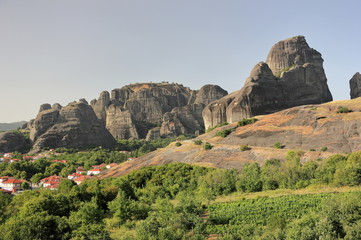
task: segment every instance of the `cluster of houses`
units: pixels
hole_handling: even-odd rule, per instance
[[[113,163],[109,164],[93,165],[91,169],[87,171],[82,167],[80,167],[76,168],[76,172],[69,175],[68,175],[67,179],[74,181],[77,185],[81,184],[83,181],[93,176],[98,174],[105,169],[108,169],[113,167],[117,165],[116,163]],[[49,188],[49,189],[53,190],[57,189],[62,179],[64,179],[59,176],[55,175],[48,177],[40,180],[40,185],[45,188]]]
[[[85,180],[93,176],[98,174],[104,170],[111,168],[117,165],[115,162],[110,164],[93,165],[91,169],[87,171],[82,167],[76,168],[76,172],[68,175],[67,179],[74,181],[75,183],[79,185]],[[4,193],[13,194],[18,193],[23,191],[23,184],[27,180],[18,179],[8,176],[0,177],[0,190]],[[50,149],[48,153],[43,154],[34,156],[23,156],[22,159],[15,159],[13,153],[7,153],[3,154],[3,157],[0,157],[0,163],[4,162],[8,162],[10,163],[14,162],[18,162],[22,160],[31,161],[35,161],[41,158],[45,158],[56,155],[62,155],[62,153],[55,153],[54,149]],[[28,183],[31,187],[40,187],[47,188],[52,190],[57,189],[61,181],[67,178],[62,178],[56,175],[55,175],[41,179],[38,185],[34,184]],[[53,162],[66,164],[68,160],[50,160]],[[120,151],[121,153],[130,154],[130,152],[126,151]],[[127,160],[133,160],[131,157]]]
[[[113,167],[117,165],[115,162],[110,164],[93,165],[91,169],[87,171],[82,167],[78,167],[75,173],[70,174],[67,178],[73,181],[79,185],[85,180],[93,176],[98,174],[102,171]],[[0,177],[0,189],[3,193],[12,194],[18,193],[24,190],[23,188],[23,184],[27,180],[17,179],[13,177],[6,176],[2,176],[4,177]],[[60,176],[55,175],[41,179],[38,186],[49,189],[53,190],[57,189],[61,181],[66,178],[61,178]],[[13,159],[13,153],[6,153],[1,159],[0,157],[0,162],[13,162],[20,161],[20,159]],[[46,156],[40,155],[36,156],[23,156],[23,160],[33,161]],[[51,160],[52,162],[67,163],[67,160]]]

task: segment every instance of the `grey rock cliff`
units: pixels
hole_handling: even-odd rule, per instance
[[[39,109],[39,112],[50,109],[52,108],[50,104],[46,103],[44,104],[42,104]]]
[[[60,110],[61,111],[52,109],[46,110],[39,113],[34,122],[31,131],[31,138],[34,142],[33,151],[38,151],[43,148],[47,147],[52,148],[64,147],[71,148],[81,148],[96,147],[100,146],[108,148],[114,146],[116,142],[115,140],[95,114],[91,106],[83,103],[71,103]]]
[[[358,71],[357,74],[356,72],[352,78],[351,78],[349,82],[350,86],[350,93],[351,99],[357,98],[361,96],[361,75]]]
[[[30,141],[24,137],[24,135],[18,132],[10,131],[6,132],[4,132],[0,133],[0,153],[5,153],[12,152],[16,151],[21,152],[27,151],[30,146]]]
[[[223,122],[235,122],[243,118],[248,118],[257,115],[269,114],[280,110],[300,105],[324,103],[332,100],[332,96],[327,85],[327,80],[322,66],[323,60],[320,53],[309,47],[304,37],[299,36],[281,41],[274,45],[268,55],[266,63],[261,62],[256,65],[247,79],[243,88],[206,106],[203,112],[203,116],[206,128],[214,126]]]
[[[98,100],[91,101],[91,105],[96,113],[98,118],[104,122],[106,127],[113,136],[118,139],[123,139],[146,138],[149,131],[155,126],[164,125],[159,131],[162,136],[173,136],[186,133],[193,133],[203,129],[204,125],[201,113],[205,105],[212,101],[224,96],[228,93],[218,86],[212,85],[207,85],[203,87],[198,91],[191,90],[181,84],[167,83],[139,83],[125,86],[121,88],[112,90],[110,98],[108,92],[102,92]],[[154,138],[159,135],[150,133],[148,135]]]

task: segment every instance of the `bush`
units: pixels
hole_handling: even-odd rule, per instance
[[[353,111],[350,110],[346,107],[339,107],[337,113],[348,113]]]
[[[240,146],[240,150],[243,151],[251,150],[251,149],[248,145],[244,145],[244,144]]]
[[[228,122],[223,122],[223,123],[215,125],[214,127],[211,127],[206,130],[206,132],[210,132],[210,131],[214,130],[214,129],[219,127],[228,125]]]
[[[242,120],[238,121],[238,126],[244,126],[255,123],[255,122],[259,120],[256,118],[243,118]]]
[[[197,145],[201,145],[202,144],[202,140],[194,140],[194,144]]]
[[[277,142],[274,144],[274,148],[278,149],[282,149],[284,146],[281,144],[283,143]]]
[[[321,151],[325,152],[326,151],[329,149],[325,146],[323,147],[321,147],[320,150]]]
[[[315,149],[311,149],[308,151],[317,151]]]
[[[208,142],[206,142],[203,146],[203,147],[205,150],[209,150],[213,148],[213,146]]]
[[[175,145],[176,146],[178,147],[182,145],[180,142],[176,142]]]
[[[234,129],[226,129],[224,130],[218,131],[216,134],[216,136],[219,136],[224,138],[228,136],[233,130]]]

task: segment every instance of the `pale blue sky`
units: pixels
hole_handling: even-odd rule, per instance
[[[324,59],[324,66],[330,89],[334,99],[349,99],[349,80],[356,71],[361,72],[361,27],[361,0],[332,0],[326,1],[306,0],[302,1],[266,0],[254,1],[206,0],[28,0],[0,0],[0,79],[1,83],[0,106],[0,123],[34,119],[41,103],[57,103],[64,105],[80,98],[85,98],[89,101],[98,97],[101,91],[114,89],[134,82],[158,82],[165,81],[181,83],[193,89],[197,89],[208,83],[217,84],[230,92],[240,89],[255,64],[265,60],[270,49],[277,41],[297,35],[304,35],[310,46],[321,52]]]

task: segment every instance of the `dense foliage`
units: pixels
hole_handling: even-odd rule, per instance
[[[179,163],[143,168],[120,178],[110,178],[101,180],[89,179],[79,186],[69,181],[63,181],[56,192],[45,189],[24,191],[21,195],[11,196],[0,193],[0,239],[116,239],[206,239],[209,234],[219,234],[218,238],[229,239],[360,239],[361,230],[361,193],[301,195],[270,198],[245,199],[234,202],[214,204],[213,200],[219,196],[239,192],[253,192],[283,188],[299,189],[310,185],[343,186],[355,186],[361,184],[361,152],[345,155],[335,155],[326,159],[302,163],[300,161],[301,151],[289,151],[285,161],[274,159],[267,160],[261,167],[256,163],[246,164],[242,171],[208,168]],[[94,161],[102,159],[102,150],[97,150],[99,155]]]

